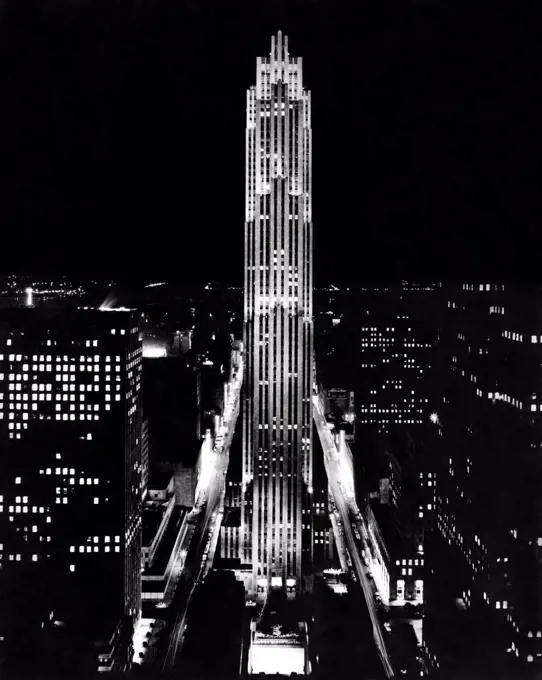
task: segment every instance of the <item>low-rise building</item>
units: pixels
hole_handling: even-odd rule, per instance
[[[143,508],[142,549],[142,599],[144,603],[168,601],[173,595],[177,580],[180,576],[185,557],[182,553],[182,545],[188,532],[187,517],[190,507],[182,506],[176,503],[174,476],[170,471],[158,470],[152,473],[150,486]]]
[[[143,505],[142,542],[142,568],[145,569],[152,566],[159,545],[167,528],[175,506],[175,496],[173,490],[173,476],[170,475],[165,488],[149,489],[148,496]],[[152,486],[159,486],[155,484]]]

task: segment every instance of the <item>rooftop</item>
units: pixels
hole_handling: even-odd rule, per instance
[[[133,322],[133,313],[129,311],[119,311],[116,315],[107,314],[96,309],[80,309],[51,305],[41,305],[34,307],[0,307],[0,325],[1,333],[13,334],[17,339],[17,346],[25,345],[36,346],[36,336],[47,336],[64,340],[67,344],[99,337],[103,340],[107,338],[107,344],[116,344],[121,341],[129,342],[130,333],[112,335],[111,329],[126,330]],[[104,347],[92,345],[94,353],[104,352]]]
[[[157,549],[153,565],[144,572],[145,575],[154,576],[159,576],[163,574],[167,565],[169,559],[176,539],[181,527],[184,517],[187,512],[187,508],[180,506],[176,506],[173,510],[167,528]]]
[[[170,501],[146,501],[143,506],[142,521],[142,545],[147,546],[151,544],[162,521],[165,512]]]

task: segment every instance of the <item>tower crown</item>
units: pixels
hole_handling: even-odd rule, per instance
[[[270,58],[273,65],[278,65],[282,63],[288,63],[289,58],[288,47],[288,36],[285,35],[279,30],[276,35],[271,37],[271,47]]]

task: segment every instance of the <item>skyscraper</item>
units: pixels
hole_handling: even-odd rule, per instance
[[[272,38],[270,56],[257,59],[256,85],[247,91],[244,340],[247,364],[243,404],[243,487],[245,495],[241,520],[242,558],[252,565],[252,591],[262,594],[271,586],[282,586],[294,593],[302,589],[304,565],[310,563],[312,547],[311,499],[312,489],[312,384],[313,330],[312,283],[312,144],[310,92],[303,87],[302,59],[289,56],[287,38],[280,31]]]
[[[514,658],[539,671],[542,661],[542,520],[540,451],[542,447],[542,400],[539,390],[542,378],[542,343],[541,292],[540,287],[489,283],[469,283],[443,288],[446,294],[441,324],[440,404],[429,426],[427,447],[434,465],[433,485],[436,489],[438,533],[451,548],[445,553],[440,543],[435,549],[436,557],[445,556],[446,565],[453,577],[453,586],[468,608],[483,607],[488,614],[485,625],[492,643],[491,656],[500,660]]]
[[[61,620],[67,629],[95,643],[105,643],[98,648],[100,669],[124,670],[131,662],[131,634],[141,612],[141,344],[138,338],[137,320],[130,312],[39,308],[1,310],[0,322],[0,560],[3,564],[0,586],[3,612],[0,631],[9,643],[10,638],[32,639],[32,617],[34,629],[40,630],[43,619]]]

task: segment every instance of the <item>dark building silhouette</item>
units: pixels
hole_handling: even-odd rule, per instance
[[[149,442],[149,453],[152,465],[161,462],[179,462],[195,460],[199,447],[200,429],[198,423],[197,374],[193,369],[187,368],[182,358],[165,358],[161,359],[144,359],[144,403],[145,415],[148,420]]]
[[[436,549],[436,555],[443,555],[450,568],[449,586],[464,608],[484,620],[483,630],[487,630],[485,658],[516,659],[535,670],[542,661],[542,522],[540,449],[542,445],[542,396],[540,392],[542,357],[542,297],[540,288],[483,283],[447,286],[440,322],[439,404],[426,437],[426,448],[434,462],[439,535],[442,545]],[[440,563],[435,569],[446,573],[446,564]]]
[[[59,620],[65,626],[68,636],[99,645],[95,648],[100,668],[126,669],[131,663],[131,636],[141,610],[141,353],[137,321],[129,311],[65,310],[41,308],[0,311],[0,553],[3,565],[0,575],[2,610],[0,625],[8,652],[17,637],[28,641],[30,650],[39,639],[42,624],[48,626]]]

